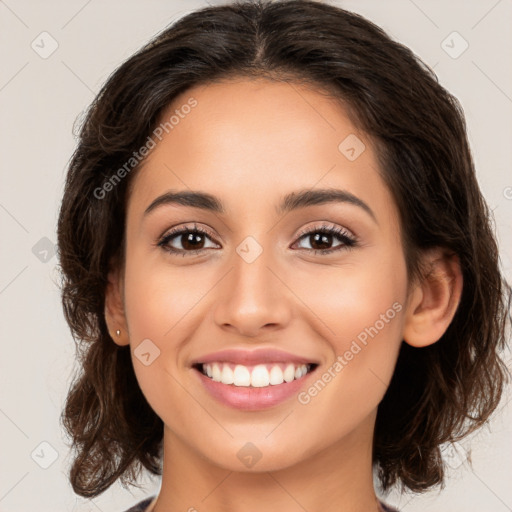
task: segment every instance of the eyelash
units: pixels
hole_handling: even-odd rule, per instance
[[[344,229],[336,227],[331,227],[323,225],[319,227],[303,231],[298,235],[297,242],[307,236],[320,233],[337,237],[343,244],[330,249],[322,249],[318,250],[312,249],[301,249],[316,254],[328,254],[343,250],[348,250],[358,246],[358,239],[352,236]],[[156,245],[160,247],[165,251],[176,255],[180,254],[184,257],[199,253],[208,249],[204,248],[187,251],[173,248],[167,245],[171,240],[179,235],[189,234],[191,233],[204,235],[210,238],[213,238],[209,232],[195,225],[193,228],[184,227],[172,230],[159,240]]]

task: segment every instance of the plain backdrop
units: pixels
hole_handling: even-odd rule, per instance
[[[74,366],[74,344],[62,313],[57,278],[55,248],[57,215],[68,161],[76,144],[72,127],[112,71],[158,31],[185,14],[208,4],[204,1],[187,0],[123,1],[76,0],[56,1],[0,0],[0,148],[1,162],[0,215],[1,242],[0,279],[1,342],[0,405],[0,512],[28,512],[85,511],[121,512],[139,500],[158,491],[159,479],[141,478],[142,489],[125,489],[117,484],[92,501],[75,496],[66,478],[71,456],[58,420]],[[383,27],[392,37],[407,45],[435,70],[442,85],[458,97],[463,106],[481,189],[494,214],[504,272],[511,281],[512,235],[512,30],[512,2],[508,0],[437,1],[417,0],[342,0],[330,3],[356,11]],[[504,512],[512,510],[512,438],[510,394],[508,390],[492,422],[469,441],[445,452],[448,464],[447,488],[418,495],[392,493],[385,499],[405,512]],[[471,445],[473,468],[469,467],[465,452]]]

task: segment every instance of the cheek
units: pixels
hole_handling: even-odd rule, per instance
[[[303,314],[307,316],[309,324],[316,325],[320,334],[337,354],[341,354],[350,348],[352,340],[358,339],[362,342],[378,335],[380,339],[393,339],[400,336],[401,322],[401,312],[405,298],[406,282],[405,270],[397,265],[393,270],[387,265],[385,260],[371,264],[351,264],[338,268],[330,268],[312,273],[305,270],[294,274],[294,290],[304,303]]]
[[[133,257],[131,261],[127,262],[125,286],[125,306],[131,340],[134,341],[149,338],[159,342],[163,347],[167,345],[174,339],[178,339],[176,333],[183,330],[183,326],[187,324],[194,315],[194,311],[214,284],[215,280],[208,272],[200,271],[197,266],[194,270],[173,269],[171,265],[160,262],[155,264],[144,262],[142,258]]]
[[[318,428],[318,423],[322,425],[322,439],[326,444],[346,435],[355,429],[374,413],[385,393],[392,377],[400,346],[404,307],[402,303],[403,298],[390,282],[383,278],[377,287],[372,279],[359,279],[356,273],[346,277],[344,284],[336,286],[326,281],[324,285],[325,294],[318,293],[315,299],[309,303],[312,310],[321,312],[321,321],[316,321],[330,353],[330,357],[323,366],[318,368],[318,372],[311,384],[298,395],[299,412],[304,430],[311,432]]]
[[[361,417],[377,406],[384,394],[391,379],[402,340],[403,314],[405,310],[406,288],[407,283],[405,265],[399,253],[390,252],[386,257],[382,252],[378,258],[369,257],[362,266],[355,261],[337,269],[315,273],[314,278],[297,274],[294,283],[301,283],[296,291],[298,296],[307,297],[303,311],[308,318],[308,323],[315,326],[319,339],[324,341],[330,356],[325,369],[316,377],[322,381],[306,392],[301,403],[310,403],[319,415],[323,406],[337,405],[336,414],[345,415],[347,410],[351,410],[357,417]]]
[[[134,370],[140,387],[147,400],[160,417],[165,418],[171,403],[178,407],[186,407],[190,398],[180,385],[183,362],[183,346],[187,344],[200,322],[201,305],[206,304],[208,291],[213,288],[218,277],[210,272],[205,272],[196,270],[184,272],[182,268],[173,271],[172,267],[161,262],[157,264],[150,262],[147,256],[138,256],[134,250],[126,260],[124,296]],[[146,358],[138,358],[142,353],[150,353]]]

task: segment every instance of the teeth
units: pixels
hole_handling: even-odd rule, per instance
[[[201,365],[203,373],[217,382],[229,385],[230,384],[241,387],[267,387],[270,385],[278,385],[284,382],[288,383],[294,380],[302,377],[308,373],[308,365],[303,364],[299,365],[295,365],[291,363],[285,365],[273,364],[259,364],[249,368],[243,365],[235,365],[233,370],[229,363],[210,363]]]
[[[230,384],[234,383],[234,373],[229,366],[230,365],[223,365],[222,371],[221,373],[221,377],[220,381],[226,384]]]
[[[249,370],[244,366],[240,365],[236,365],[234,371],[234,375],[233,384],[236,386],[250,386],[251,382],[251,376]]]
[[[270,382],[270,378],[269,373],[265,365],[258,365],[254,367],[254,368],[251,374],[251,387],[262,387],[269,386]]]
[[[282,384],[284,381],[284,377],[283,372],[279,366],[273,366],[269,374],[269,382],[271,385],[275,385]]]
[[[212,367],[212,377],[214,381],[220,382],[221,380],[221,371],[219,365],[215,363]]]
[[[286,368],[283,375],[284,375],[284,381],[288,382],[286,383],[293,381],[295,376],[295,367],[293,364],[289,364]]]

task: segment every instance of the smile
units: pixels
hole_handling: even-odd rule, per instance
[[[277,406],[297,396],[300,391],[307,387],[310,375],[314,373],[318,363],[270,363],[250,365],[246,365],[223,362],[207,362],[193,365],[194,374],[198,376],[201,386],[209,396],[225,406],[244,411],[260,411]]]
[[[284,363],[280,362],[251,365],[245,365],[226,362],[209,362],[211,363],[199,364],[195,366],[201,373],[214,381],[227,385],[231,385],[239,387],[245,387],[260,388],[279,385],[300,379],[315,368],[316,364],[306,364]]]

